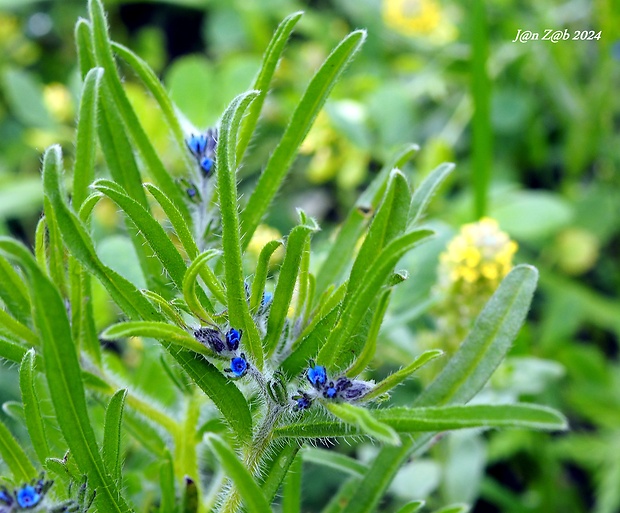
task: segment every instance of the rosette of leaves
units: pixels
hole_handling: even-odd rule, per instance
[[[99,511],[234,511],[269,512],[282,486],[282,510],[300,511],[301,461],[310,456],[350,476],[327,511],[373,512],[399,467],[429,444],[437,433],[462,428],[520,427],[549,430],[565,429],[565,418],[551,409],[533,405],[468,405],[506,354],[527,313],[537,280],[536,269],[519,265],[508,274],[481,313],[469,335],[435,381],[407,407],[392,407],[385,399],[378,408],[375,403],[440,351],[426,352],[378,384],[368,384],[357,397],[316,393],[301,409],[295,394],[311,393],[305,374],[312,359],[331,376],[355,380],[371,362],[391,292],[407,275],[396,268],[400,258],[433,235],[419,224],[429,200],[454,165],[442,164],[415,189],[400,168],[416,151],[415,145],[403,149],[381,170],[344,221],[320,266],[310,240],[319,226],[303,212],[285,240],[267,243],[251,276],[244,275],[244,252],[255,229],[271,207],[304,138],[340,75],[364,42],[365,32],[358,29],[344,38],[315,73],[246,202],[238,196],[236,173],[254,133],[271,80],[288,38],[303,13],[289,15],[276,30],[251,89],[235,98],[220,118],[214,162],[198,200],[168,173],[128,100],[115,60],[116,55],[135,73],[158,104],[187,169],[182,184],[199,179],[200,170],[186,146],[186,133],[163,86],[144,62],[130,50],[110,40],[101,2],[89,1],[90,19],[77,22],[76,34],[83,84],[72,173],[71,201],[65,189],[62,150],[55,145],[43,157],[45,209],[37,230],[34,253],[12,238],[0,237],[1,358],[20,364],[21,420],[25,423],[33,450],[27,453],[1,423],[0,452],[15,482],[29,482],[44,467],[53,479],[65,480],[85,474]],[[169,408],[110,365],[111,358],[100,343],[92,297],[95,279],[105,290],[124,320],[106,329],[101,338],[120,340],[136,336],[156,340],[164,350],[149,386],[167,393],[178,408]],[[93,236],[91,213],[104,197],[117,204],[147,283],[143,290],[101,261]],[[305,451],[307,441],[368,437],[383,444],[370,466],[331,451]],[[138,466],[123,468],[124,432],[152,458],[150,473]],[[265,291],[271,254],[283,244],[285,253],[268,306]],[[235,346],[202,343],[193,334],[200,326],[211,330],[216,338],[234,330]],[[245,361],[242,372],[225,372],[234,358]],[[95,160],[99,148],[105,160],[105,180]],[[94,421],[97,403],[105,406],[102,425]],[[137,477],[142,484],[126,494],[127,479]],[[156,207],[166,215],[165,223],[152,214]],[[402,511],[416,511],[422,503],[411,503]],[[49,412],[38,397],[51,397]],[[154,484],[152,466],[158,469]]]

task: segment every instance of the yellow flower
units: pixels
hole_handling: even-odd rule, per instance
[[[448,244],[446,250],[439,258],[438,283],[435,289],[437,300],[435,309],[438,329],[438,347],[451,351],[456,349],[467,333],[476,317],[499,283],[512,267],[512,260],[518,245],[504,232],[500,230],[496,221],[485,217],[479,221],[462,226],[460,231]]]
[[[257,259],[264,246],[271,241],[281,239],[282,237],[281,233],[276,229],[261,223],[256,229],[248,246],[247,251]],[[283,252],[282,248],[278,248],[271,257],[271,261],[279,262],[283,257]]]
[[[427,35],[433,32],[440,24],[442,15],[440,5],[434,0],[383,0],[383,19],[386,25],[396,31],[405,35]]]

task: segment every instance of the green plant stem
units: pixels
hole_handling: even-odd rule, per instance
[[[258,429],[254,437],[252,444],[245,449],[243,457],[244,464],[247,469],[255,475],[260,471],[260,463],[271,443],[273,439],[274,428],[283,411],[282,407],[268,400],[268,405],[266,414],[262,424]],[[242,498],[239,493],[238,489],[233,485],[223,503],[219,513],[235,513],[239,510]]]
[[[175,444],[177,451],[175,459],[178,463],[176,473],[179,480],[187,476],[193,479],[199,490],[199,496],[201,496],[200,490],[201,486],[196,451],[197,438],[196,435],[200,412],[201,398],[195,393],[187,397],[187,402],[185,420],[178,430],[175,439]]]

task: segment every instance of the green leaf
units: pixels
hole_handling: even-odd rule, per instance
[[[175,511],[176,501],[174,471],[174,466],[170,453],[166,448],[165,456],[161,459],[163,460],[160,466],[160,482],[161,496],[160,511],[162,512]]]
[[[220,438],[216,434],[207,433],[204,437],[205,441],[215,454],[227,475],[231,478],[239,492],[249,513],[267,513],[272,511],[261,489],[254,480],[252,476],[239,459],[236,453]]]
[[[21,362],[25,355],[28,350],[28,348],[18,343],[12,341],[6,340],[0,337],[0,357],[12,362],[18,363]]]
[[[379,299],[373,315],[367,338],[360,354],[351,367],[346,372],[347,376],[354,377],[362,373],[371,363],[376,351],[376,347],[378,336],[391,296],[391,288],[382,293]]]
[[[409,226],[412,226],[419,222],[425,213],[427,207],[438,188],[454,169],[455,165],[451,163],[443,163],[433,170],[423,181],[413,194],[409,214]]]
[[[104,69],[98,68],[93,68],[85,76],[80,103],[76,139],[75,159],[73,171],[73,204],[75,209],[79,209],[89,194],[88,188],[94,179],[94,174],[96,151],[97,112],[99,89]]]
[[[251,311],[255,311],[261,303],[265,290],[265,286],[269,269],[269,262],[271,257],[276,250],[283,245],[283,242],[279,240],[274,240],[267,243],[262,249],[260,253],[255,272],[251,290],[250,307]]]
[[[241,162],[247,147],[253,134],[265,99],[267,95],[273,76],[289,37],[293,29],[303,14],[303,12],[299,11],[288,16],[281,22],[273,36],[263,56],[261,68],[257,76],[251,89],[259,91],[257,98],[248,109],[247,115],[240,127],[238,141],[236,151],[236,158],[237,162]]]
[[[510,428],[552,430],[567,430],[567,421],[559,412],[546,407],[530,404],[503,404],[501,405],[463,405],[436,407],[414,408],[393,408],[374,410],[374,416],[400,432],[431,431],[439,431],[477,427],[488,428]]]
[[[231,103],[224,113],[221,122],[217,152],[217,181],[220,203],[222,230],[222,241],[229,321],[232,327],[244,330],[245,347],[256,367],[261,370],[263,366],[263,352],[259,334],[250,313],[246,297],[241,254],[241,248],[236,181],[236,166],[235,145],[237,133],[242,115],[256,96],[258,92],[252,91],[238,96]]]
[[[303,462],[300,454],[298,454],[291,465],[285,479],[283,484],[282,503],[282,513],[301,513],[302,487],[302,480]]]
[[[57,222],[56,216],[47,198],[44,198],[45,223],[47,227],[48,242],[47,247],[48,260],[47,262],[48,274],[52,280],[59,289],[62,295],[66,297],[68,293],[67,280],[64,262],[64,247],[62,243],[61,237]]]
[[[18,341],[22,341],[26,342],[30,345],[38,345],[39,341],[35,333],[29,328],[15,319],[0,308],[0,333]]]
[[[365,31],[359,30],[351,33],[334,49],[312,79],[294,112],[281,140],[271,156],[241,216],[241,225],[243,229],[242,240],[245,248],[248,244],[256,228],[265,214],[287,173],[298,149],[309,130],[314,120],[344,69],[364,42],[366,35]]]
[[[390,445],[401,445],[400,436],[389,426],[383,423],[373,416],[368,409],[361,407],[346,403],[339,404],[333,403],[325,403],[326,408],[334,415],[345,422],[357,426],[362,432]]]
[[[45,191],[51,203],[58,220],[58,224],[64,241],[71,254],[91,273],[101,282],[121,309],[132,319],[139,319],[156,320],[159,316],[153,307],[138,289],[127,280],[101,262],[96,253],[91,239],[85,227],[74,213],[67,206],[60,190],[59,178],[61,165],[61,154],[59,146],[53,146],[46,151],[44,161],[43,176]]]
[[[128,48],[116,42],[112,42],[112,49],[133,69],[159,106],[178,147],[182,154],[188,169],[194,169],[195,165],[186,149],[185,136],[178,118],[175,112],[175,108],[167,92],[154,72],[145,61]]]
[[[153,196],[162,208],[172,225],[186,252],[189,259],[192,260],[198,255],[199,250],[191,234],[190,229],[186,220],[181,213],[169,199],[164,192],[151,183],[145,183],[144,186]]]
[[[317,361],[323,365],[329,367],[336,364],[340,365],[347,364],[343,359],[350,359],[352,346],[354,342],[353,333],[370,307],[377,294],[391,275],[394,267],[403,255],[412,249],[422,241],[428,238],[434,232],[427,230],[419,230],[404,235],[392,241],[385,247],[376,260],[372,268],[368,270],[364,283],[355,294],[342,314],[338,326],[334,329],[318,355]]]
[[[478,317],[472,329],[457,352],[427,389],[425,389],[415,402],[415,406],[433,406],[443,404],[468,402],[483,387],[508,351],[526,317],[537,282],[539,272],[533,267],[522,264],[513,268],[501,283]]]
[[[368,469],[368,466],[351,457],[332,450],[327,450],[319,448],[313,448],[305,447],[301,453],[303,461],[325,466],[333,468],[341,472],[354,476],[359,477],[363,476]]]
[[[393,170],[390,174],[389,181],[381,204],[371,224],[367,234],[355,260],[351,271],[344,303],[345,307],[351,299],[363,284],[374,263],[378,260],[384,247],[401,234],[407,223],[411,196],[408,184],[403,174],[397,170]]]
[[[309,360],[315,358],[321,346],[332,331],[338,320],[340,312],[340,305],[337,305],[321,319],[309,333],[302,338],[291,353],[280,365],[280,370],[290,377],[298,376],[308,365]]]
[[[289,470],[300,448],[299,444],[295,441],[288,443],[283,443],[280,447],[276,446],[269,453],[263,462],[264,470],[262,474],[265,478],[260,482],[260,486],[268,502],[272,502],[275,498],[280,486]]]
[[[214,294],[222,303],[226,303],[225,292],[222,285],[207,264],[209,260],[219,253],[215,250],[208,250],[196,257],[187,270],[183,282],[182,290],[187,305],[198,318],[212,322],[211,314],[213,311],[213,306],[209,301],[206,305],[210,312],[206,311],[196,294],[196,285],[197,276],[200,274],[207,285]]]
[[[442,372],[429,387],[423,391],[415,402],[415,406],[434,406],[438,404],[461,403],[469,401],[489,378],[496,367],[506,354],[526,315],[537,280],[537,272],[535,268],[523,265],[515,267],[503,281],[479,316],[473,330]],[[369,471],[360,482],[354,493],[357,500],[344,510],[344,513],[371,513],[379,501],[399,468],[411,454],[422,448],[431,440],[433,435],[429,433],[410,440],[404,440],[401,448],[385,448],[380,451]],[[449,368],[458,373],[453,379],[449,374]]]
[[[31,317],[31,307],[27,289],[22,278],[8,261],[0,255],[0,281],[3,285],[0,288],[0,297],[6,308],[15,318],[23,324],[27,324]]]
[[[430,361],[444,354],[442,350],[435,349],[426,351],[416,358],[411,364],[390,375],[375,386],[372,391],[367,394],[364,398],[369,400],[379,396],[387,392],[410,377],[413,373]]]
[[[195,338],[184,330],[174,325],[163,322],[145,321],[134,321],[115,324],[107,328],[101,335],[104,339],[112,340],[121,338],[140,337],[145,337],[168,341],[172,344],[197,353],[206,355],[213,356],[213,352],[202,344],[198,343]]]
[[[122,424],[123,410],[127,393],[127,389],[121,389],[116,392],[110,400],[106,409],[104,424],[104,432],[102,448],[102,457],[108,471],[119,487],[122,484],[121,465],[122,458],[121,453],[121,446]]]
[[[0,249],[15,258],[25,270],[34,303],[33,308],[35,326],[43,344],[43,354],[45,365],[45,372],[57,420],[67,444],[81,471],[89,476],[89,483],[98,490],[96,502],[99,508],[112,512],[126,512],[130,511],[114,482],[107,473],[99,453],[93,429],[89,419],[81,371],[64,302],[58,291],[38,267],[33,257],[25,247],[10,239],[0,237]],[[50,165],[48,151],[44,158],[44,169]]]
[[[2,421],[0,421],[0,455],[5,464],[7,465],[13,475],[14,480],[19,483],[28,482],[36,477],[38,473],[23,450]]]
[[[286,321],[298,274],[305,244],[310,236],[319,227],[302,224],[292,229],[287,239],[285,256],[283,261],[269,314],[267,326],[267,334],[264,341],[264,350],[267,357],[271,356],[276,350],[282,335],[282,330]]]
[[[433,513],[468,513],[470,510],[470,506],[466,504],[456,504],[443,507],[434,511]]]
[[[39,405],[39,400],[35,388],[35,352],[31,348],[25,355],[21,363],[19,376],[22,401],[25,415],[26,424],[31,441],[40,462],[44,462],[50,455],[50,450],[47,437],[45,431],[42,414]]]
[[[89,0],[89,11],[92,24],[92,44],[98,65],[105,69],[104,79],[112,99],[112,106],[118,111],[146,167],[155,179],[158,184],[169,196],[173,202],[185,217],[189,218],[189,211],[180,190],[176,185],[155,151],[125,93],[112,53],[103,7],[100,0]]]
[[[419,511],[425,504],[425,501],[415,501],[407,504],[400,508],[396,513],[415,513]]]
[[[138,229],[144,236],[146,240],[178,289],[182,290],[184,274],[187,268],[181,256],[158,221],[141,205],[130,197],[116,184],[108,180],[99,179],[94,183],[93,188],[109,197],[113,201],[126,213]]]

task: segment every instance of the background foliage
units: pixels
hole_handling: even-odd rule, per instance
[[[422,2],[424,17],[409,21],[400,1],[369,0],[302,3],[283,0],[264,2],[108,2],[112,38],[135,50],[161,76],[174,101],[192,124],[202,127],[215,123],[231,100],[250,85],[275,26],[292,11],[307,10],[279,68],[249,160],[241,167],[242,193],[249,191],[313,72],[342,37],[359,26],[369,29],[368,41],[337,86],[303,146],[303,152],[266,222],[277,234],[288,233],[297,222],[295,207],[301,207],[323,227],[312,242],[327,245],[331,225],[341,221],[365,186],[400,145],[414,141],[422,147],[413,164],[416,184],[442,161],[456,161],[459,166],[431,203],[429,216],[439,237],[400,264],[412,277],[397,288],[374,368],[378,379],[421,352],[433,327],[426,302],[436,277],[438,255],[461,225],[488,214],[520,245],[515,261],[533,263],[540,269],[541,281],[528,322],[511,352],[511,358],[495,377],[491,394],[553,405],[568,415],[572,430],[560,436],[509,430],[480,436],[460,434],[437,446],[431,456],[404,467],[390,491],[395,499],[430,497],[438,503],[478,500],[474,511],[552,511],[612,513],[620,507],[620,463],[613,448],[620,448],[618,336],[620,329],[618,248],[620,209],[618,106],[620,14],[613,0],[560,2],[493,2],[483,12],[455,2]],[[83,2],[1,2],[0,21],[0,232],[17,236],[33,247],[35,227],[44,203],[39,171],[43,148],[60,141],[68,164],[74,160],[73,131],[80,82],[73,36],[74,19],[88,14]],[[113,202],[107,200],[95,209],[93,227],[101,259],[141,288],[147,284],[135,261],[116,257],[132,250]],[[149,97],[129,73],[125,83],[132,103],[171,175],[179,174],[183,164]],[[139,338],[115,348],[116,372],[139,389],[150,387],[159,359],[146,353]],[[327,501],[341,477],[313,464],[311,456],[306,463],[305,507],[314,512]],[[542,32],[547,28],[602,31],[601,40],[512,43],[518,28]],[[4,405],[4,419],[13,429],[11,404],[21,398],[14,368],[2,367],[0,399]],[[98,332],[116,319],[117,313],[106,300],[96,303]],[[126,468],[157,470],[142,452],[128,451]],[[140,477],[130,471],[125,483],[132,493],[147,497],[153,490],[140,490]],[[404,403],[422,387],[418,382],[398,388],[395,399]],[[156,393],[161,404],[173,407],[174,395],[164,388]],[[267,227],[259,232],[273,238]]]

